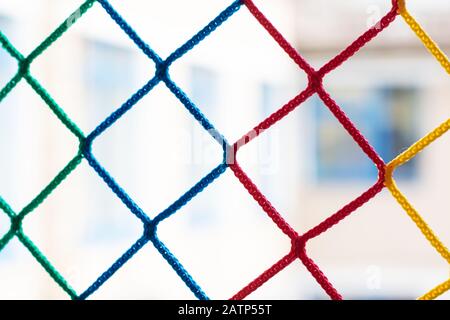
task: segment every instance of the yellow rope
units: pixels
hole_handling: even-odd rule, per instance
[[[446,261],[450,266],[450,252],[434,233],[424,220],[401,192],[397,186],[393,178],[393,174],[396,168],[402,165],[414,157],[431,143],[440,137],[450,129],[450,118],[437,128],[414,144],[408,149],[399,155],[389,163],[386,167],[385,184],[393,196],[406,212],[418,227],[429,242]],[[405,0],[398,0],[399,8],[399,13],[429,51],[450,75],[450,63],[448,58],[445,54],[411,15],[408,11],[405,4]],[[419,298],[421,300],[430,300],[435,298],[444,293],[450,289],[450,278]]]
[[[450,118],[433,131],[418,141],[405,151],[392,160],[386,167],[385,185],[390,191],[393,196],[415,223],[430,243],[446,261],[450,264],[450,252],[434,233],[419,214],[400,191],[397,186],[393,177],[393,173],[396,168],[404,164],[415,156],[434,141],[447,132],[450,128]],[[433,299],[449,290],[450,286],[450,279],[440,285],[439,285],[426,294],[418,299]]]
[[[448,279],[448,280],[437,286],[433,289],[424,295],[418,298],[418,300],[430,300],[434,299],[443,293],[449,290],[450,288],[450,279]]]
[[[450,75],[450,63],[448,58],[445,54],[431,38],[425,31],[421,26],[411,15],[408,11],[405,4],[405,0],[398,0],[399,6],[399,12],[405,21],[416,34],[420,39],[425,46],[430,52],[438,61]]]

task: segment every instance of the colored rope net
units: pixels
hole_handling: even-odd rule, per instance
[[[234,295],[231,299],[243,299],[253,292],[297,259],[303,264],[330,298],[338,300],[343,297],[306,252],[307,242],[330,229],[373,198],[386,186],[436,251],[450,264],[450,253],[398,188],[393,177],[394,170],[411,159],[450,129],[450,118],[386,165],[383,160],[324,88],[323,83],[324,77],[344,63],[394,21],[400,15],[449,74],[450,61],[405,8],[405,0],[392,0],[392,8],[380,21],[319,69],[315,70],[291,45],[251,0],[236,0],[205,27],[167,57],[163,59],[147,45],[106,0],[87,0],[34,50],[26,57],[19,52],[0,30],[0,45],[18,62],[18,71],[0,92],[0,104],[20,81],[25,81],[42,99],[70,132],[78,138],[79,146],[77,154],[37,196],[19,212],[15,212],[5,200],[0,197],[0,207],[10,219],[10,229],[0,240],[0,252],[15,237],[22,243],[56,283],[73,299],[86,299],[96,291],[141,249],[150,243],[154,246],[198,299],[208,299],[207,295],[178,260],[158,237],[157,228],[160,223],[174,214],[219,177],[229,168],[273,222],[292,242],[291,250],[272,266]],[[378,179],[375,184],[352,201],[313,228],[303,233],[299,233],[291,227],[241,168],[237,160],[238,151],[298,107],[315,93],[378,169]],[[230,144],[172,79],[169,73],[170,66],[212,33],[242,7],[246,7],[267,32],[308,77],[308,85],[304,90],[234,143]],[[142,210],[97,160],[91,150],[92,143],[160,83],[164,84],[202,126],[223,148],[223,161],[177,200],[152,219]],[[156,73],[150,80],[90,133],[85,135],[30,72],[30,64],[42,54],[97,2],[120,27],[143,53],[156,64]],[[77,293],[25,233],[22,228],[23,220],[37,208],[85,159],[114,193],[143,224],[143,233],[138,240],[83,292]],[[423,295],[420,299],[433,299],[450,289],[450,278]]]

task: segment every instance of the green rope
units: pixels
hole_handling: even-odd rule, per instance
[[[57,40],[82,16],[88,11],[96,0],[89,0],[84,3],[37,47],[29,56],[25,57],[15,48],[4,34],[0,30],[0,44],[8,53],[12,57],[18,62],[18,70],[14,77],[10,80],[0,92],[0,102],[13,90],[23,78],[30,86],[41,98],[56,116],[64,125],[68,129],[77,137],[80,143],[80,148],[77,154],[56,176],[36,197],[17,214],[4,199],[0,197],[0,209],[5,212],[11,221],[11,225],[10,229],[0,240],[0,251],[16,236],[19,240],[57,284],[73,299],[79,298],[75,291],[67,282],[64,278],[41,252],[33,242],[24,233],[22,229],[22,222],[25,217],[34,210],[67,178],[69,174],[75,170],[81,162],[83,158],[81,147],[84,144],[85,136],[81,129],[74,123],[44,88],[30,73],[30,64]]]

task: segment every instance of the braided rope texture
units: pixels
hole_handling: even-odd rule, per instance
[[[251,0],[235,0],[207,25],[165,59],[152,50],[110,4],[107,0],[86,0],[81,6],[26,57],[19,52],[0,30],[0,45],[18,62],[18,71],[0,92],[0,104],[22,79],[36,92],[59,120],[79,141],[78,153],[37,196],[19,212],[15,212],[0,195],[0,208],[10,219],[10,229],[0,240],[0,253],[14,236],[23,244],[54,281],[73,299],[85,299],[92,295],[143,247],[151,243],[198,299],[210,299],[178,260],[157,236],[158,224],[173,215],[218,178],[229,168],[277,227],[290,239],[292,244],[290,252],[234,295],[231,299],[243,299],[253,292],[297,259],[303,264],[331,299],[340,300],[342,296],[306,252],[306,244],[310,239],[317,237],[343,220],[377,195],[384,187],[388,188],[392,195],[411,218],[429,242],[450,265],[450,253],[397,187],[393,175],[396,168],[406,163],[450,129],[450,118],[386,165],[382,159],[324,88],[323,80],[326,75],[339,67],[390,25],[400,15],[446,71],[450,74],[450,61],[406,9],[405,0],[392,0],[392,8],[380,21],[319,69],[315,70],[282,35]],[[355,199],[313,228],[301,234],[291,227],[241,168],[237,160],[237,151],[282,119],[315,93],[378,169],[378,179],[375,184]],[[230,144],[172,79],[169,73],[170,66],[217,29],[244,6],[275,41],[308,77],[308,87],[234,143]],[[223,147],[223,161],[177,200],[152,219],[142,210],[97,160],[91,150],[94,140],[108,129],[160,83],[166,86],[210,135]],[[46,90],[30,73],[30,64],[42,54],[94,5],[100,5],[137,46],[156,65],[156,72],[149,81],[87,135],[74,123]],[[143,233],[140,238],[83,292],[77,293],[21,228],[23,220],[39,206],[85,159],[112,191],[143,224]],[[423,295],[418,299],[433,299],[450,289],[450,278]]]

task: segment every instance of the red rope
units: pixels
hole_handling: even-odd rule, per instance
[[[266,213],[274,222],[292,241],[291,252],[284,257],[238,292],[230,299],[242,299],[246,297],[298,258],[330,297],[335,300],[341,300],[342,297],[315,263],[306,253],[306,245],[308,241],[324,232],[348,216],[379,193],[384,188],[385,163],[342,110],[324,89],[323,84],[323,77],[341,65],[393,22],[398,14],[398,2],[394,0],[391,10],[375,25],[358,38],[346,48],[317,71],[299,54],[257,7],[252,0],[243,0],[244,4],[261,25],[265,28],[272,37],[297,65],[307,74],[309,81],[307,88],[282,107],[256,126],[233,145],[233,157],[229,166],[239,180]],[[363,151],[373,162],[378,170],[378,179],[376,183],[358,197],[316,226],[300,236],[284,219],[241,168],[237,162],[236,157],[239,149],[251,141],[295,109],[310,97],[316,93]]]

